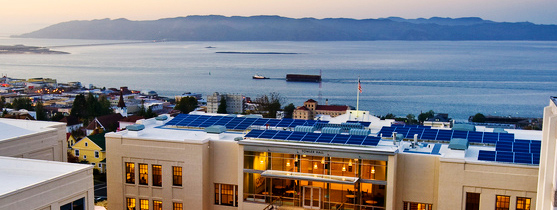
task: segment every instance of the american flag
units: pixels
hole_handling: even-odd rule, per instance
[[[361,94],[362,92],[362,87],[361,86],[360,79],[358,79],[358,89]]]

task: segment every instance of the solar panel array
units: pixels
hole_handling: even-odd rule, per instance
[[[469,131],[447,130],[435,129],[425,126],[420,127],[414,126],[409,127],[405,126],[393,126],[391,127],[382,127],[379,133],[381,135],[384,137],[391,137],[393,132],[397,132],[397,134],[402,134],[406,138],[413,138],[414,134],[418,134],[418,139],[427,140],[445,141],[447,142],[454,138],[462,138],[467,139],[471,143],[475,143],[494,144],[500,141],[508,140],[509,141],[514,141],[514,134],[504,133],[481,132]]]
[[[365,146],[375,146],[379,143],[380,139],[379,137],[370,136],[354,135],[337,134],[315,133],[288,131],[262,130],[252,130],[244,137],[253,138],[268,139],[279,140],[283,140],[301,142],[327,143],[334,144],[356,145]]]
[[[328,121],[303,120],[295,119],[278,119],[258,118],[236,117],[217,116],[199,115],[180,114],[165,124],[165,125],[187,127],[196,127],[203,128],[208,127],[214,125],[221,125],[225,127],[230,130],[245,130],[251,126],[267,126],[272,127],[291,128],[295,127],[299,125],[308,126],[313,126],[319,123],[327,123]]]
[[[504,162],[511,163],[534,164],[539,164],[539,160],[541,147],[541,141],[535,140],[517,140],[512,141],[506,140],[498,141],[496,144],[495,151],[479,150],[478,160],[489,161]]]

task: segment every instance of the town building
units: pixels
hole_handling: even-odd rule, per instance
[[[557,149],[556,151],[557,143],[557,97],[551,97],[550,100],[549,105],[544,108],[543,121],[543,135],[541,144],[542,148],[540,156],[539,174],[538,179],[537,192],[537,210],[557,209],[557,197],[555,196],[557,191],[557,174],[556,170],[557,166]]]
[[[232,209],[260,210],[272,206],[285,209],[292,208],[321,209],[427,209],[494,209],[498,208],[521,209],[532,209],[536,207],[540,142],[539,132],[510,130],[506,133],[494,133],[493,129],[483,128],[473,131],[438,129],[425,126],[410,127],[402,125],[383,126],[379,129],[373,129],[369,122],[356,121],[338,124],[325,121],[290,119],[276,119],[182,114],[167,120],[146,119],[124,131],[106,134],[107,146],[108,187],[109,209],[141,208],[156,209]]]
[[[117,129],[119,125],[119,121],[123,118],[121,114],[119,113],[115,113],[111,114],[97,117],[92,120],[86,128],[86,135],[90,135],[94,133],[101,133],[115,130]]]
[[[293,113],[293,119],[299,119],[312,120],[319,115],[328,115],[332,117],[336,117],[340,115],[345,114],[347,110],[350,110],[350,107],[345,105],[318,105],[318,102],[312,99],[310,99],[303,103],[304,105],[296,108]]]
[[[76,142],[72,147],[72,151],[74,156],[78,158],[79,161],[86,161],[92,165],[98,170],[102,173],[106,173],[106,155],[105,140],[104,133],[101,133],[87,136]]]
[[[454,120],[448,117],[448,114],[444,113],[438,113],[434,116],[426,119],[423,123],[424,126],[429,126],[437,128],[450,128],[453,126],[454,122]]]
[[[7,157],[0,157],[0,210],[24,209],[41,210],[52,210],[56,209],[65,210],[94,210],[94,200],[93,177],[92,166],[87,165],[28,159]]]
[[[17,157],[35,159],[57,161],[61,161],[65,162],[67,158],[66,123],[25,120],[21,120],[0,118],[0,156]]]
[[[220,94],[216,92],[211,95],[207,96],[207,113],[217,113],[218,108],[223,98],[226,100],[226,109],[227,113],[235,114],[239,114],[244,113],[245,109],[245,98],[243,95],[239,94]]]

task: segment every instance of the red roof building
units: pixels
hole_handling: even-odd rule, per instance
[[[347,110],[350,110],[350,107],[345,105],[318,105],[318,102],[312,99],[305,101],[303,106],[298,107],[294,110],[293,117],[295,119],[302,119],[309,120],[314,119],[315,116],[320,115],[329,115],[332,117],[336,117],[340,115],[345,114]]]

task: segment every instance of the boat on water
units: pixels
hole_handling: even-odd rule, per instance
[[[305,82],[321,82],[321,75],[313,75],[295,74],[287,74],[286,77],[286,81],[290,81]]]
[[[254,79],[268,79],[270,78],[257,74],[256,74],[251,78]]]

